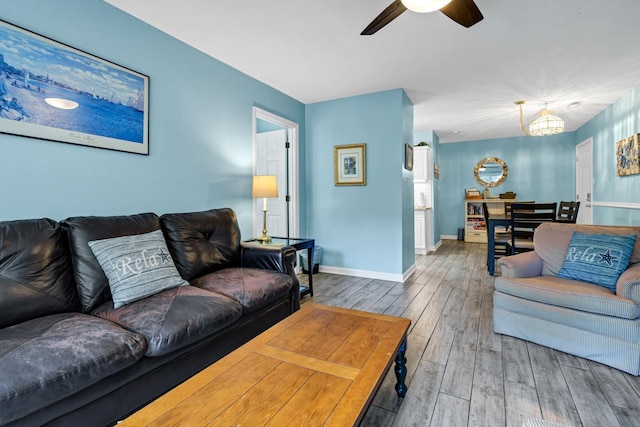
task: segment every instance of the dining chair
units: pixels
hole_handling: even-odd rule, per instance
[[[535,203],[535,201],[519,201],[515,202],[509,201],[510,202],[505,201],[504,204],[505,215],[510,216],[511,214],[511,205],[514,203],[522,204],[531,203]]]
[[[551,203],[513,203],[511,206],[511,251],[515,254],[533,250],[533,236],[536,228],[543,222],[552,222],[556,220],[557,202]]]
[[[511,255],[512,251],[511,246],[511,240],[510,233],[500,232],[494,232],[494,243],[493,247],[494,259],[490,260],[488,256],[487,261],[487,265],[491,262],[495,262],[495,260],[501,257]],[[488,226],[489,223],[490,213],[486,203],[482,202],[482,209],[486,225]],[[488,250],[488,254],[490,254],[492,250]]]
[[[572,202],[565,201],[561,201],[558,206],[557,219],[558,222],[565,222],[574,223],[576,222],[580,203],[579,201],[570,201]]]

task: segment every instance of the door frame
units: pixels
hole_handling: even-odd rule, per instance
[[[576,200],[579,200],[581,204],[578,217],[579,223],[586,224],[592,224],[593,222],[593,173],[593,138],[589,137],[575,146],[575,155],[576,169],[575,167],[576,179],[575,187],[576,193]],[[588,148],[590,160],[590,182],[586,183],[580,183],[579,166],[579,151],[584,147]],[[586,192],[587,196],[585,200],[581,200],[579,197],[578,191],[584,184],[586,187]],[[588,213],[588,217],[584,217],[586,213]],[[584,215],[580,215],[581,212]]]
[[[259,119],[270,122],[285,128],[287,132],[288,141],[290,145],[288,152],[289,176],[290,192],[291,200],[288,205],[289,213],[289,232],[291,237],[300,237],[299,176],[299,124],[284,118],[261,108],[253,106],[252,112],[253,116],[253,172],[254,176],[256,172],[257,152],[257,120]],[[262,230],[262,224],[256,224],[257,220],[255,214],[259,201],[254,198],[252,216],[253,218],[254,234],[256,229]]]

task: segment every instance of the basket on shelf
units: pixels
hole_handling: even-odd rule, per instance
[[[500,198],[503,199],[515,199],[516,197],[516,193],[512,192],[507,192],[503,193],[500,193]]]

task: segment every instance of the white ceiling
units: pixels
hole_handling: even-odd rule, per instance
[[[109,3],[233,67],[305,103],[310,103],[403,87],[414,104],[415,130],[434,130],[442,142],[449,142],[521,136],[516,100],[525,99],[525,120],[531,120],[547,101],[554,114],[563,118],[569,131],[575,130],[640,83],[640,0],[474,0],[486,18],[467,30],[439,12],[420,14],[408,11],[373,36],[360,36],[360,31],[393,0],[104,0]]]

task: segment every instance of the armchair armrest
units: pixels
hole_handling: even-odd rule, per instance
[[[616,294],[640,303],[640,263],[636,263],[629,266],[626,271],[624,271],[617,281],[616,290]]]
[[[288,274],[292,281],[291,297],[292,305],[292,313],[300,308],[300,286],[298,278],[295,272],[296,250],[290,246],[278,246],[260,245],[249,243],[248,244],[242,243],[240,267],[267,269],[277,271],[283,273]]]
[[[533,251],[500,258],[497,261],[503,277],[517,278],[535,277],[541,275],[543,263],[540,257]]]

